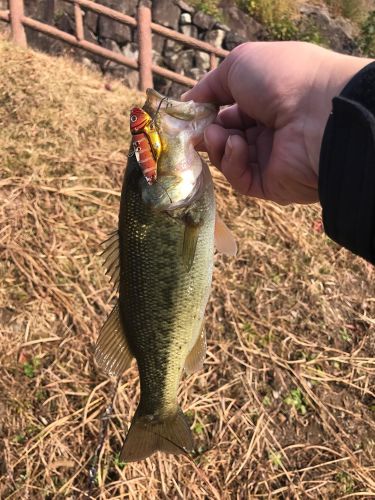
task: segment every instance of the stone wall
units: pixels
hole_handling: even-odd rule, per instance
[[[221,2],[225,8],[225,23],[219,22],[212,17],[195,9],[183,0],[154,0],[149,3],[152,9],[152,18],[154,22],[208,42],[218,47],[230,50],[244,41],[269,39],[267,29],[238,8],[233,0]],[[89,41],[134,59],[138,57],[137,34],[135,29],[89,11],[84,11],[84,24],[85,38]],[[153,62],[157,64],[197,80],[210,69],[209,55],[202,51],[192,49],[153,33]],[[105,74],[109,73],[123,80],[127,86],[136,87],[138,83],[138,73],[114,62],[104,60],[100,57],[76,49],[64,43],[31,30],[27,30],[28,43],[35,48],[55,54],[69,53],[78,58],[85,64],[99,70]],[[25,14],[55,27],[74,35],[75,27],[73,6],[62,0],[25,0]],[[302,23],[308,21],[309,17],[323,26],[333,44],[332,48],[346,52],[353,52],[355,48],[347,26],[330,18],[327,12],[312,6],[304,6]],[[95,0],[100,4],[104,5],[131,16],[135,16],[139,0]],[[155,75],[154,80],[155,87],[164,94],[178,95],[185,90],[182,86]],[[0,8],[7,8],[1,5],[6,4],[7,0],[0,0]]]

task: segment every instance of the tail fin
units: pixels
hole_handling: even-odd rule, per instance
[[[143,460],[157,451],[161,451],[165,453],[180,454],[188,452],[193,449],[193,437],[185,416],[179,407],[178,411],[173,415],[163,420],[158,420],[156,416],[148,415],[144,416],[136,415],[140,412],[137,410],[125,440],[121,453],[120,460],[127,462]]]

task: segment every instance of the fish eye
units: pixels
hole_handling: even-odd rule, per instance
[[[133,124],[136,120],[137,122],[137,116],[135,115],[131,115],[130,119],[132,123],[133,121]]]

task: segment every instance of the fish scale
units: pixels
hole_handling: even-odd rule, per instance
[[[183,223],[169,215],[155,212],[140,201],[137,185],[141,177],[135,161],[130,159],[124,183],[124,201],[121,205],[119,222],[121,274],[123,278],[120,282],[120,306],[121,316],[130,348],[137,360],[140,376],[142,397],[140,409],[146,414],[163,414],[168,409],[175,410],[177,405],[176,395],[181,373],[189,348],[199,334],[203,317],[202,304],[206,304],[211,282],[214,229],[214,207],[212,182],[207,187],[207,192],[188,209],[194,212],[199,210],[203,215],[204,223],[201,228],[192,269],[188,271],[184,265],[180,252],[184,229]]]

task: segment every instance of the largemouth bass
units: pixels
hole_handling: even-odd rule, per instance
[[[152,125],[160,136],[161,152],[157,162],[157,179],[151,183],[143,175],[135,155],[130,154],[122,189],[118,229],[105,244],[104,256],[107,269],[119,291],[118,301],[100,332],[95,353],[98,364],[109,374],[120,375],[130,364],[133,357],[137,360],[141,391],[140,401],[122,449],[121,460],[126,461],[142,460],[157,451],[178,454],[191,451],[193,447],[193,438],[187,421],[177,402],[177,392],[183,369],[190,373],[202,366],[206,348],[205,335],[203,329],[204,313],[210,290],[213,264],[215,221],[215,203],[212,179],[209,169],[193,147],[201,140],[204,129],[214,120],[218,109],[213,105],[190,102],[180,102],[164,98],[154,90],[148,90],[144,110],[153,120]],[[230,254],[236,246],[229,232],[222,223],[215,223],[223,243]]]

